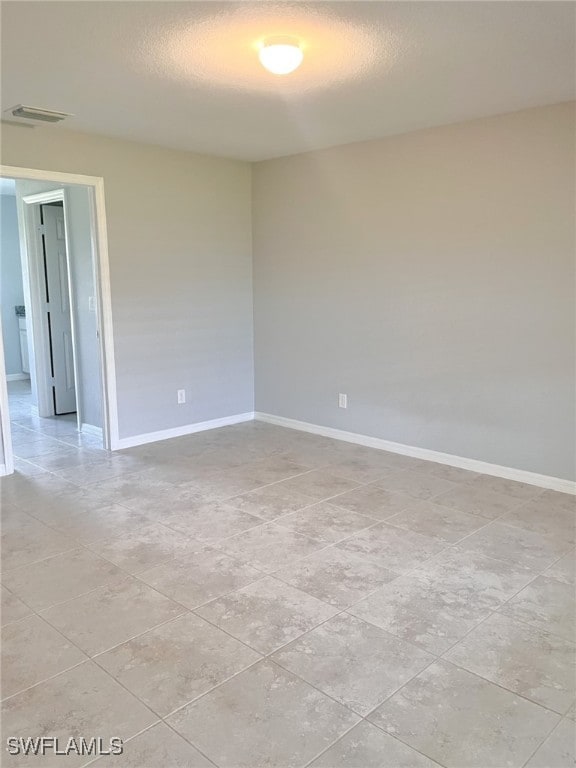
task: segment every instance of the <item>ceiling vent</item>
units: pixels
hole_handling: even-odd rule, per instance
[[[73,115],[67,113],[44,109],[22,105],[19,105],[9,110],[14,117],[23,119],[54,123],[60,122]]]

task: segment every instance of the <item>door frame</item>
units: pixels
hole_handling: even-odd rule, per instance
[[[41,306],[45,303],[45,278],[43,262],[42,241],[40,233],[41,224],[40,205],[61,201],[63,205],[69,303],[70,301],[74,375],[76,386],[80,379],[79,374],[77,348],[78,338],[75,315],[76,303],[71,278],[69,235],[69,224],[67,216],[66,191],[62,188],[54,190],[22,196],[21,200],[22,204],[20,211],[22,215],[24,243],[22,263],[24,276],[24,288],[25,302],[30,309],[32,345],[31,365],[34,368],[38,410],[39,417],[49,417],[54,415],[54,408],[51,377],[49,373],[50,363],[50,340],[44,311]],[[79,431],[82,424],[82,403],[76,390],[77,423]]]
[[[100,177],[12,166],[0,165],[0,177],[65,184],[88,186],[91,212],[91,229],[97,321],[99,332],[101,383],[102,387],[103,443],[105,449],[116,451],[119,447],[119,433],[116,376],[114,348],[111,293],[104,185],[104,179]],[[5,422],[9,420],[9,406],[7,392],[5,364],[3,354],[0,358],[0,412],[2,419],[4,450],[4,467],[0,467],[7,475],[13,470],[13,457],[9,426],[5,429]],[[29,259],[26,238],[21,232],[22,261],[28,269]]]

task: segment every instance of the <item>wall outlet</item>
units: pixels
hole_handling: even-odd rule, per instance
[[[178,404],[185,404],[186,400],[186,391],[183,389],[177,391],[177,400]]]
[[[338,402],[339,408],[347,409],[347,394],[340,393],[338,397]]]

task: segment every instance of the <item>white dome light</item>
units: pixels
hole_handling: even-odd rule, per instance
[[[285,75],[291,73],[299,67],[303,59],[303,53],[298,41],[290,38],[271,38],[264,41],[259,50],[259,59],[264,68],[276,75]]]

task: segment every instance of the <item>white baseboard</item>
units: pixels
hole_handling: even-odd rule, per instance
[[[123,449],[164,440],[231,425],[254,420],[254,412],[250,412],[196,423],[165,430],[137,435],[125,438],[120,438],[115,445],[112,446],[112,450]]]
[[[481,461],[389,441],[383,439],[318,425],[260,412],[256,412],[253,417],[259,421],[361,445],[447,465],[529,484],[565,493],[576,494],[576,482],[523,470],[493,464]]]
[[[92,435],[101,439],[103,436],[103,432],[102,428],[97,427],[93,425],[82,423],[81,425],[80,432],[85,434]]]
[[[16,373],[14,374],[7,374],[6,376],[6,380],[7,382],[24,380],[30,380],[30,375],[25,373]]]
[[[1,476],[5,476],[8,474],[7,471],[6,464],[0,464],[0,478]]]

